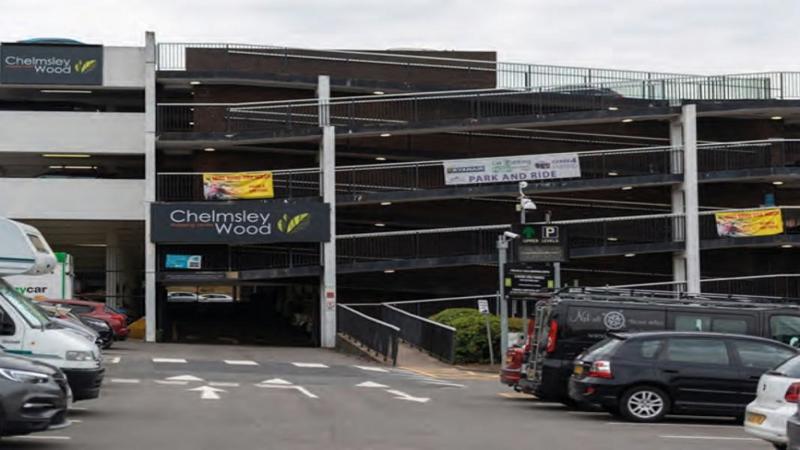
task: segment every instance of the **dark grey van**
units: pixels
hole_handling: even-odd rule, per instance
[[[518,386],[521,390],[543,399],[569,402],[567,386],[573,367],[574,357],[606,337],[611,332],[669,331],[713,332],[748,335],[767,338],[800,348],[800,304],[776,298],[732,297],[710,295],[692,296],[652,292],[594,289],[570,289],[536,305],[535,336]]]

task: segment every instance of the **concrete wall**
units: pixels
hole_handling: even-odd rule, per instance
[[[0,178],[0,217],[8,217],[16,219],[70,219],[93,220],[144,220],[144,180],[63,179]]]
[[[103,52],[104,59],[103,78],[103,85],[106,87],[129,87],[144,88],[144,47],[104,47]]]
[[[37,111],[0,111],[0,134],[3,138],[0,142],[0,152],[74,152],[120,154],[144,154],[144,113],[59,112]]]

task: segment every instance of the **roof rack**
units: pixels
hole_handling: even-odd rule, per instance
[[[693,293],[631,289],[583,287],[581,288],[569,288],[558,291],[555,296],[556,301],[567,300],[597,301],[606,302],[622,302],[669,305],[700,305],[712,307],[768,308],[800,308],[800,299],[792,298],[706,293]]]

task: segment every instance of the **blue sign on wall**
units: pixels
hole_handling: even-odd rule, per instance
[[[202,263],[202,255],[184,255],[166,254],[166,263],[165,265],[167,269],[201,269]]]

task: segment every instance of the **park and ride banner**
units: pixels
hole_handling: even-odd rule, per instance
[[[579,158],[577,153],[560,153],[556,154],[527,155],[505,157],[452,160],[444,162],[444,175],[446,185],[454,185],[496,183],[528,181],[542,181],[567,178],[577,178],[581,177]]]
[[[761,209],[730,212],[719,212],[715,213],[717,232],[720,237],[741,237],[770,236],[784,233],[784,229],[781,211],[779,208],[770,208],[768,209]]]
[[[204,198],[207,200],[227,200],[250,199],[269,199],[274,197],[273,174],[268,171],[259,171],[255,172],[221,173],[203,173],[203,182]]]

